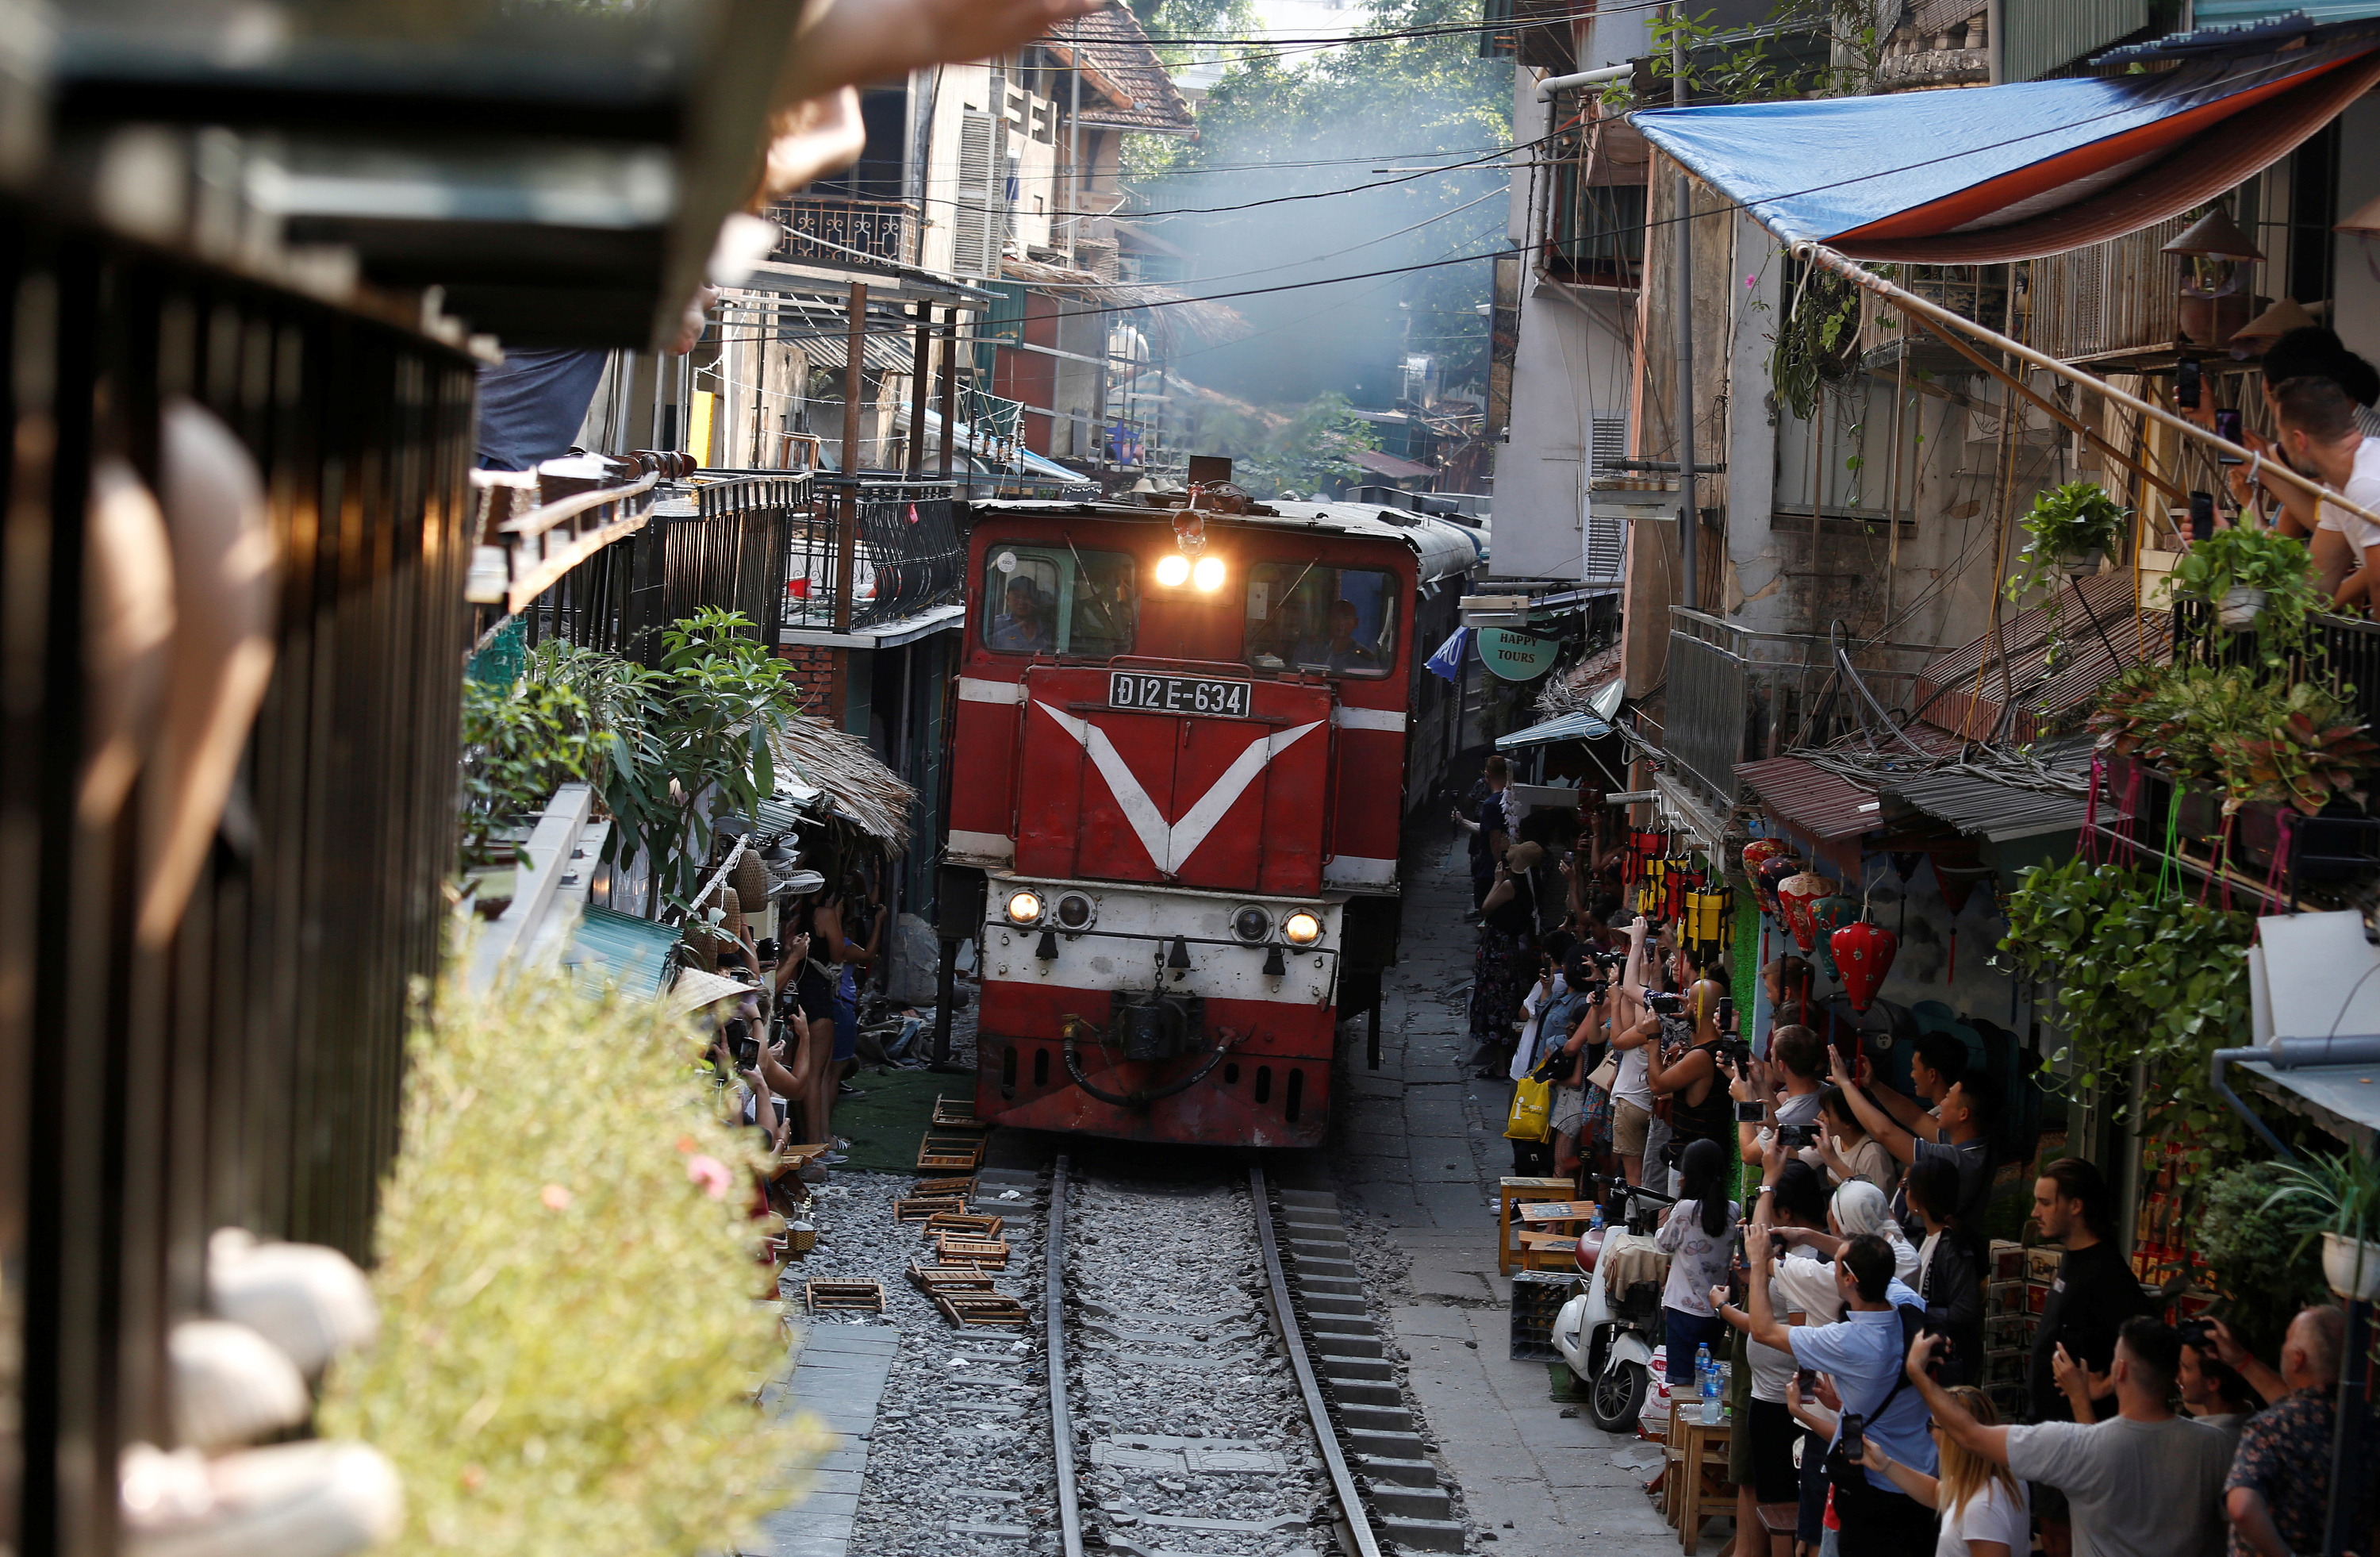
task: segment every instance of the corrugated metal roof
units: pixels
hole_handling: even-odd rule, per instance
[[[1738,765],[1737,778],[1751,787],[1767,808],[1788,824],[1826,843],[1852,837],[1880,826],[1881,803],[1874,793],[1834,772],[1797,757],[1785,756]]]
[[[2064,793],[2026,788],[1961,772],[1949,771],[1890,778],[1882,784],[1880,794],[1905,803],[1960,830],[1995,842],[2080,829],[2084,820],[2086,798]]]
[[[2009,675],[2018,704],[2011,733],[2016,741],[2030,742],[2080,712],[2119,670],[2141,660],[2162,661],[2170,655],[2170,617],[2164,612],[2135,610],[2132,571],[2122,568],[2069,583],[2062,591],[2061,661],[2055,672],[2044,678],[2051,620],[2046,606],[2031,608],[2003,622],[1999,638],[2006,645]],[[1922,717],[1927,723],[1973,739],[1993,736],[2002,712],[2000,656],[1994,651],[1995,635],[1988,630],[1929,665],[1915,687]]]
[[[599,997],[608,986],[616,986],[624,995],[643,1000],[657,999],[681,931],[676,928],[591,905],[583,908],[580,923],[563,959],[579,992]]]

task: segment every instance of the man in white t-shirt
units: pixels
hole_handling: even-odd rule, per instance
[[[2366,439],[2358,428],[2354,403],[2334,380],[2309,376],[2279,384],[2272,396],[2282,451],[2295,468],[2317,479],[2361,507],[2380,514],[2380,441]],[[2334,602],[2343,605],[2368,596],[2370,580],[2380,578],[2380,526],[2326,502],[2319,505],[2318,528],[2340,531],[2346,537],[2356,565],[2338,589]]]
[[[2216,1428],[2174,1415],[2168,1404],[2175,1389],[2181,1344],[2177,1332],[2144,1314],[2123,1322],[2110,1368],[2119,1405],[2118,1416],[2096,1423],[2045,1422],[2029,1426],[1984,1426],[1926,1373],[1941,1338],[1921,1334],[1908,1354],[1907,1372],[1941,1431],[1973,1453],[2010,1468],[2020,1478],[2060,1489],[2070,1500],[2074,1557],[2221,1557],[2228,1531],[2221,1499],[2234,1448],[2231,1437]]]

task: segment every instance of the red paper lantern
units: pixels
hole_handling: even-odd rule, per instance
[[[1809,912],[1812,906],[1832,891],[1832,883],[1815,872],[1804,870],[1783,882],[1777,889],[1783,918],[1799,948],[1805,953],[1815,950],[1816,931]]]
[[[1789,854],[1770,856],[1761,866],[1756,880],[1764,895],[1763,911],[1780,919],[1784,918],[1784,912],[1778,890],[1785,881],[1801,872],[1803,867],[1796,858]]]
[[[1864,1015],[1868,1011],[1897,955],[1897,935],[1864,920],[1834,931],[1829,942],[1843,984],[1855,1011]]]
[[[1741,867],[1761,912],[1767,915],[1777,911],[1777,904],[1773,893],[1761,876],[1762,867],[1769,860],[1787,852],[1787,846],[1781,840],[1764,838],[1754,840],[1745,845],[1741,856]]]

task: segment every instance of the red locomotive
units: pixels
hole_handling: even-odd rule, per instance
[[[1377,1008],[1380,974],[1395,958],[1401,823],[1441,773],[1455,733],[1452,689],[1421,663],[1457,622],[1463,578],[1481,559],[1473,532],[1441,520],[1365,505],[1243,503],[1245,511],[1023,502],[972,505],[966,635],[953,732],[947,859],[944,908],[963,900],[980,952],[978,1117],[1024,1127],[1148,1140],[1258,1146],[1314,1146],[1326,1133],[1339,1015]]]

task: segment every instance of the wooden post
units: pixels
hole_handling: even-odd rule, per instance
[[[924,469],[925,420],[931,359],[932,305],[921,303],[917,310],[910,401],[910,433],[905,472],[913,480],[919,479]]]
[[[845,399],[841,465],[844,489],[840,514],[833,626],[838,634],[850,631],[858,524],[857,509],[859,428],[864,379],[867,286],[855,281],[850,286],[848,304],[847,359],[844,379]]]
[[[939,475],[945,481],[953,476],[955,408],[957,326],[958,310],[953,308],[945,310],[945,322],[941,327],[942,347],[939,390],[939,413],[941,420]]]

